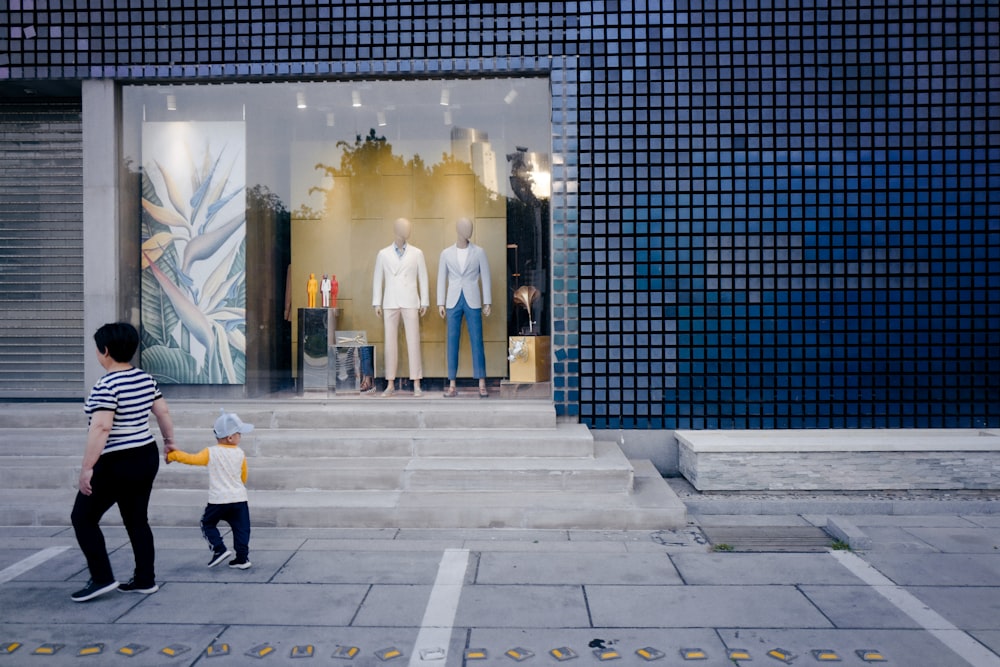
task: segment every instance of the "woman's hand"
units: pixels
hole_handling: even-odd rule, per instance
[[[90,496],[92,493],[91,481],[93,476],[93,468],[83,468],[80,475],[78,485],[79,490],[83,495]]]

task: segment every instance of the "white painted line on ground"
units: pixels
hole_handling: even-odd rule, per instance
[[[444,552],[412,653],[409,664],[412,667],[423,665],[442,665],[442,657],[429,656],[425,659],[421,657],[421,651],[431,651],[435,649],[449,649],[454,622],[468,566],[470,552],[466,549],[449,549]],[[449,660],[447,664],[456,664]]]
[[[900,586],[894,583],[871,565],[853,553],[839,550],[830,552],[839,562],[940,641],[974,667],[1000,667],[1000,658],[968,634],[957,627]]]
[[[70,548],[69,546],[57,546],[53,547],[49,547],[22,560],[0,571],[0,584],[8,582]]]

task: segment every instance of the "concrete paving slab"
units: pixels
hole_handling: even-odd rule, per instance
[[[294,625],[306,620],[322,625],[344,626],[350,623],[367,590],[365,585],[313,584],[283,584],[279,590],[270,584],[252,583],[192,583],[171,582],[163,584],[158,593],[149,596],[121,595],[128,599],[143,598],[119,620],[128,623],[165,623],[281,624]]]
[[[999,655],[1000,655],[1000,630],[991,630],[987,631],[970,631],[970,635]]]
[[[569,540],[575,542],[586,542],[590,543],[598,541],[603,541],[622,542],[626,543],[633,542],[648,542],[653,531],[643,530],[568,530],[568,536]]]
[[[1000,528],[1000,515],[996,514],[989,514],[985,515],[963,515],[963,519],[980,526],[994,528]]]
[[[654,627],[758,627],[762,625],[795,628],[819,628],[832,627],[830,623],[802,593],[790,586],[762,586],[689,585],[685,586],[586,586],[586,594],[594,626],[643,628]]]
[[[590,551],[586,553],[575,552],[559,553],[484,553],[480,559],[476,584],[636,584],[679,585],[683,583],[670,559],[664,554],[633,554],[625,553],[603,554]]]
[[[997,623],[1000,618],[1000,587],[931,587],[911,587],[907,590],[955,625],[964,630],[990,630],[997,629]]]
[[[400,531],[395,528],[300,528],[284,527],[280,528],[268,527],[255,528],[252,533],[264,538],[287,539],[295,538],[308,539],[355,540],[394,540]]]
[[[928,544],[945,553],[1000,553],[1000,528],[949,528],[927,527],[908,527],[907,531]]]
[[[468,540],[483,541],[499,541],[503,540],[514,541],[565,541],[569,539],[568,530],[542,529],[537,530],[507,529],[465,529],[461,530],[445,529],[403,529],[398,532],[396,540],[404,540],[413,539],[447,541],[454,540],[458,543],[462,543]]]
[[[381,584],[370,586],[350,626],[354,627],[419,627],[432,589],[431,585],[392,585]]]
[[[868,551],[878,551],[916,553],[939,553],[938,549],[918,538],[905,527],[886,525],[866,526],[859,528],[872,541]]]
[[[352,583],[375,584],[434,584],[442,552],[422,552],[412,553],[390,552],[345,552],[300,551],[291,556],[272,580],[279,583]]]
[[[156,558],[156,574],[158,583],[163,584],[171,582],[238,583],[256,582],[260,583],[271,581],[281,569],[283,565],[295,552],[289,549],[281,550],[254,550],[251,543],[250,559],[253,564],[251,568],[244,570],[228,568],[228,560],[212,568],[207,567],[211,552],[204,542],[198,549],[176,550],[158,550]],[[120,582],[130,578],[134,567],[134,562],[130,551],[117,553],[112,556],[112,564]]]
[[[672,555],[672,559],[685,583],[699,585],[739,585],[803,584],[854,585],[861,581],[828,555],[801,553],[771,553],[767,554],[747,553],[708,553],[704,554],[685,553]]]
[[[85,559],[74,542],[73,546],[41,564],[17,576],[14,581],[72,582],[80,584],[78,588],[85,584],[88,577]],[[57,541],[60,546],[67,544],[61,539]]]
[[[49,526],[0,526],[0,539],[6,544],[8,540],[19,538],[46,537],[54,537],[67,532],[67,528],[63,527]],[[69,531],[69,536],[72,536],[72,531]]]
[[[855,650],[877,649],[887,658],[887,662],[874,664],[938,667],[954,667],[963,666],[967,663],[927,632],[919,630],[831,630],[809,629],[722,629],[719,633],[726,645],[732,647],[746,647],[752,651],[753,665],[763,660],[763,664],[780,665],[781,663],[765,656],[766,652],[772,648],[778,647],[787,649],[797,656],[796,665],[817,664],[810,654],[812,650],[833,649],[844,659],[842,664],[863,665],[856,655]]]
[[[358,539],[333,539],[320,538],[304,540],[298,548],[299,551],[317,551],[340,552],[346,551],[399,552],[435,552],[440,553],[449,548],[460,548],[463,544],[456,542],[425,540]]]
[[[455,619],[455,625],[469,627],[559,628],[570,627],[587,627],[591,626],[583,588],[578,586],[536,585],[476,585],[464,587]]]
[[[900,515],[860,515],[852,517],[852,521],[860,527],[875,526],[890,526],[903,527],[914,526],[937,527],[971,527],[978,524],[968,518],[955,515],[920,515],[916,516]],[[1000,520],[997,525],[1000,527]]]
[[[482,552],[513,552],[558,554],[578,552],[581,548],[581,544],[572,542],[544,541],[521,542],[510,540],[484,541],[480,540],[470,540],[463,543],[463,547],[471,551]],[[611,553],[622,554],[628,551],[628,543],[614,542],[595,541],[587,543],[586,550],[590,553]]]
[[[942,554],[938,553],[914,554],[874,551],[865,554],[865,559],[877,569],[897,584],[905,586],[1000,586],[1000,559],[992,554]]]
[[[87,603],[74,603],[70,598],[71,594],[86,584],[86,580],[75,582],[12,581],[0,586],[0,610],[4,610],[4,621],[9,622],[15,619],[20,623],[41,624],[113,623],[137,604],[143,596],[120,593],[113,591]]]
[[[914,629],[920,626],[910,617],[869,586],[817,585],[803,585],[798,588],[805,595],[839,628],[891,628]]]
[[[202,625],[134,624],[110,623],[105,624],[87,623],[56,625],[49,623],[36,624],[7,622],[0,624],[0,635],[7,641],[19,641],[24,645],[10,656],[0,656],[4,664],[13,665],[34,664],[56,667],[117,664],[135,667],[189,666],[203,658],[202,651],[225,627],[217,624]],[[48,643],[65,644],[64,648],[54,655],[42,657],[30,655],[37,647]],[[174,644],[182,644],[191,647],[190,651],[175,658],[167,658],[159,650]],[[76,656],[81,647],[101,642],[106,646],[100,655],[83,658]],[[146,647],[144,651],[128,657],[117,653],[120,648],[134,644]]]

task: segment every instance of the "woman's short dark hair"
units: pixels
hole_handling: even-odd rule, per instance
[[[98,351],[107,353],[114,360],[122,363],[131,361],[138,347],[140,338],[137,329],[127,322],[116,322],[103,325],[94,333],[94,338]]]

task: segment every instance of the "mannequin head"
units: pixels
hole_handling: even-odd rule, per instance
[[[464,247],[472,237],[473,231],[473,223],[467,218],[460,218],[456,223],[456,229],[458,241],[460,246]]]
[[[407,218],[399,218],[394,222],[393,229],[395,238],[399,241],[403,242],[407,241],[410,236],[412,229],[412,224]]]

